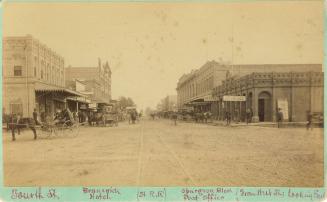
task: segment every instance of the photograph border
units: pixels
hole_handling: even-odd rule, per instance
[[[104,187],[106,186],[97,187],[90,186],[80,187],[4,187],[3,160],[3,141],[0,142],[0,161],[2,162],[0,176],[0,201],[26,201],[26,199],[18,199],[13,196],[13,192],[17,191],[27,193],[32,193],[41,192],[44,196],[44,198],[32,198],[27,201],[100,201],[102,200],[90,199],[89,194],[85,189],[104,190],[108,189],[113,190],[117,188],[118,192],[110,194],[110,201],[185,201],[183,197],[183,189],[200,189],[227,190],[226,193],[220,194],[225,198],[221,199],[209,200],[213,202],[216,201],[327,201],[325,194],[326,188],[326,148],[327,142],[325,137],[326,129],[324,126],[324,186],[312,188],[288,187],[207,187],[130,187]],[[243,3],[250,2],[258,2],[258,0],[207,0],[203,1],[199,0],[180,0],[174,1],[152,0],[98,0],[94,1],[82,0],[7,0],[6,2],[11,3],[15,2],[30,3],[42,2],[53,3],[57,2],[62,3],[66,2],[71,3],[118,3],[123,2],[148,3],[165,2],[169,3],[178,2],[218,3],[235,2]],[[325,65],[327,61],[327,57],[326,53],[327,49],[327,35],[326,31],[327,25],[327,14],[326,16],[327,5],[326,0],[324,0],[323,17],[324,39],[323,37],[324,48],[323,69],[326,70]],[[247,192],[256,192],[260,189],[274,193],[278,190],[284,193],[284,198],[277,194],[277,195],[267,196],[251,196],[251,193],[247,196],[241,196],[242,191]],[[1,2],[0,13],[0,34],[2,38],[3,34],[3,2]],[[0,44],[1,62],[2,60],[2,40],[1,40]],[[324,87],[324,104],[326,104],[326,90]],[[326,114],[327,110],[324,107],[324,122],[326,122]],[[161,193],[155,197],[149,193]],[[55,189],[55,196],[46,196],[50,193],[54,193]],[[324,85],[326,86],[327,82],[326,78],[324,78]],[[0,79],[2,87],[2,70]],[[289,193],[294,193],[293,197],[290,197]],[[144,193],[146,194],[141,196],[140,193]],[[278,0],[282,2],[287,0]],[[0,95],[3,95],[1,90]],[[229,189],[232,192],[227,192]],[[0,102],[2,105],[2,98]],[[319,196],[325,196],[322,198]],[[0,65],[2,67],[2,63]]]

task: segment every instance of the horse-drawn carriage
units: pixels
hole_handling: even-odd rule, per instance
[[[111,106],[104,106],[95,111],[90,111],[89,114],[89,125],[94,126],[108,126],[106,125],[113,126],[118,126],[118,125],[120,114],[118,111]]]
[[[117,112],[106,112],[108,113],[104,113],[102,117],[102,122],[104,126],[107,126],[109,123],[109,126],[118,126],[119,117]]]
[[[47,137],[64,135],[65,136],[77,136],[79,129],[79,123],[74,120],[69,110],[65,110],[57,115],[54,120],[49,117],[44,122],[40,122],[32,118],[21,117],[20,115],[12,115],[8,120],[8,130],[11,130],[12,136],[13,141],[16,139],[15,134],[17,131],[19,135],[22,130],[29,129],[33,132],[35,140],[38,136],[42,136]]]
[[[38,129],[39,133],[49,137],[49,136],[54,135],[58,136],[61,135],[68,136],[72,136],[74,137],[78,135],[79,129],[79,121],[75,120],[72,114],[69,110],[70,109],[65,109],[61,112],[56,114],[54,119],[49,118],[51,117],[46,117],[46,118],[45,122],[36,124],[36,129]]]

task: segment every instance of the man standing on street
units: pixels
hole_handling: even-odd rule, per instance
[[[226,111],[225,114],[225,118],[227,123],[226,124],[227,126],[230,125],[231,120],[231,116],[230,112]]]
[[[246,120],[247,124],[250,123],[251,123],[252,115],[251,110],[248,108],[246,112]]]
[[[177,125],[177,119],[178,117],[177,112],[173,112],[172,116],[173,122],[174,120],[174,125]]]
[[[33,114],[33,118],[35,122],[36,125],[41,125],[39,121],[38,120],[38,114],[36,108],[34,108]]]
[[[277,120],[278,128],[280,128],[283,120],[283,113],[281,109],[282,108],[278,108],[277,116]]]
[[[238,109],[235,109],[235,118],[234,119],[236,120],[234,120],[237,125],[239,122],[240,115]]]
[[[306,127],[308,131],[310,127],[311,131],[313,129],[312,124],[312,114],[308,109],[307,114],[307,124]]]

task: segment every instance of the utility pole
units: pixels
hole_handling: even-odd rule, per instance
[[[232,73],[234,73],[234,26],[232,23],[232,37],[231,41],[232,45]]]
[[[26,75],[25,79],[27,92],[27,116],[30,116],[30,109],[29,111],[30,105],[30,98],[29,91],[28,76],[28,64],[27,49],[27,44],[25,44],[24,46],[25,62],[25,70],[26,74],[25,77]],[[27,43],[27,41],[25,42]]]

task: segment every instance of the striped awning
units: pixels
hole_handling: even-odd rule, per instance
[[[86,96],[82,94],[75,91],[74,91],[67,89],[35,89],[35,92],[44,93],[60,93],[65,95],[66,96],[75,96],[84,97]]]

